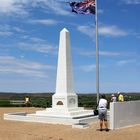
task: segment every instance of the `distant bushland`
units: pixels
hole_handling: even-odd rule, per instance
[[[8,100],[0,100],[0,107],[10,107],[11,105],[10,106],[10,101]]]
[[[44,108],[53,106],[52,105],[52,95],[55,93],[9,93],[11,92],[6,93],[0,92],[0,107],[5,107],[22,106],[27,106],[23,104],[24,105],[18,104],[14,105],[9,102],[12,101],[21,100],[25,101],[25,97],[29,97],[30,101],[30,104],[29,102],[28,106],[35,107],[39,107]],[[78,106],[81,107],[90,108],[94,108],[95,110],[97,103],[96,103],[97,98],[96,94],[91,94],[92,93],[88,94],[78,94]],[[124,95],[125,101],[129,101],[140,100],[140,93],[123,93]],[[113,93],[105,93],[108,101],[109,103],[111,99],[111,94],[115,94]]]

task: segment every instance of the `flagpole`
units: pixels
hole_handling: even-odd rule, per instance
[[[95,6],[96,4],[95,9],[95,19],[96,33],[96,86],[97,100],[97,104],[99,101],[99,52],[98,39],[98,6],[97,8],[98,4],[98,0],[95,0]]]
[[[97,4],[98,6],[98,1],[96,0],[91,1],[93,0],[86,0],[82,2],[69,2],[70,5],[72,9],[72,12],[74,12],[78,14],[84,14],[88,13],[87,14],[91,13],[94,14],[93,8],[91,12],[90,10],[92,9],[89,10],[89,9],[86,11],[85,12],[85,7],[87,7],[89,8],[89,5],[87,6],[85,5],[87,4],[92,4],[92,7],[95,1],[95,10],[94,8],[95,12],[95,18],[96,34],[96,84],[97,100],[97,104],[99,100],[99,54],[98,39],[98,9]],[[89,3],[90,2],[92,3]]]

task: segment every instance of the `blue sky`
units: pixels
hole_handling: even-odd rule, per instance
[[[67,0],[0,0],[0,91],[9,92],[7,91],[16,92],[55,92],[57,59],[58,48],[59,44],[59,33],[64,27],[69,30],[71,37],[71,43],[73,68],[75,88],[75,92],[80,93],[96,93],[96,80],[95,47],[95,15],[78,15],[71,12],[71,8],[65,2],[69,1]],[[140,22],[139,18],[140,8],[140,0],[98,0],[99,39],[100,69],[100,92],[115,92],[119,91],[128,92],[139,92],[140,90],[140,35]]]

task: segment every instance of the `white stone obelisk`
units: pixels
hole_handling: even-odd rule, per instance
[[[92,110],[84,110],[84,108],[82,107],[78,107],[78,99],[77,95],[74,91],[74,89],[72,65],[71,51],[70,44],[70,34],[68,30],[64,28],[60,33],[59,47],[58,58],[57,72],[56,85],[56,91],[52,98],[52,108],[46,108],[46,110],[42,111],[36,111],[36,115],[39,116],[53,117],[50,119],[56,119],[57,117],[57,120],[64,118],[71,119],[71,121],[73,121],[72,119],[78,117],[78,118],[81,117],[90,116],[94,113],[93,112]]]
[[[72,66],[71,52],[70,43],[70,34],[69,32],[65,27],[60,33],[59,47],[58,58],[57,74],[56,85],[56,92],[53,96],[53,108],[60,108],[64,109],[73,108],[77,108],[78,106],[77,96],[75,92],[74,91],[73,75]]]

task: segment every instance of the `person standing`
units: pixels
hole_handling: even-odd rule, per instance
[[[123,102],[124,101],[124,97],[119,91],[118,94],[118,100],[119,102]]]
[[[99,113],[100,127],[100,131],[103,131],[103,125],[105,125],[105,130],[108,131],[109,131],[107,121],[107,101],[105,95],[104,94],[100,96],[102,97],[100,98],[98,107]]]
[[[113,94],[111,96],[111,102],[116,102],[117,100],[116,96]]]

